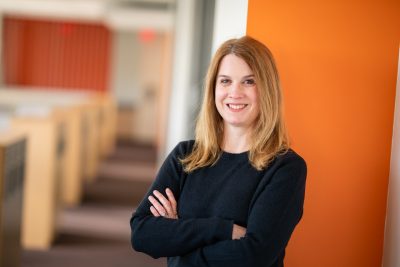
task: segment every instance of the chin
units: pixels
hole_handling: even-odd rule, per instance
[[[248,124],[244,122],[232,121],[227,121],[226,124],[234,127],[248,127]]]

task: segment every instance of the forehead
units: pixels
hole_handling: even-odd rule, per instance
[[[233,54],[229,54],[225,56],[224,56],[221,61],[218,70],[218,75],[237,76],[246,76],[251,75],[254,73],[253,72],[249,66],[245,61],[245,60]]]

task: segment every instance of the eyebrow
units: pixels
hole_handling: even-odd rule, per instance
[[[246,75],[243,77],[241,78],[250,78],[254,77],[254,74],[249,74],[251,75]],[[221,74],[223,75],[219,75],[216,77],[230,78],[230,76],[226,75]]]

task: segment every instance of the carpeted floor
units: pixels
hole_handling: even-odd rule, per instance
[[[146,192],[155,174],[155,164],[156,154],[154,148],[146,146],[124,142],[118,144],[115,153],[101,163],[98,176],[95,182],[85,187],[83,200],[81,205],[75,208],[65,209],[61,212],[58,224],[58,232],[57,237],[51,249],[47,251],[22,250],[21,267],[81,267],[85,266],[108,267],[157,267],[166,266],[166,259],[159,259],[155,260],[144,254],[133,251],[130,245],[130,235],[129,220],[132,213]]]

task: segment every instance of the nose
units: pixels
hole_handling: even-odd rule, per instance
[[[230,87],[229,93],[229,97],[232,98],[239,98],[243,97],[242,87],[240,83],[238,82],[233,82]]]

